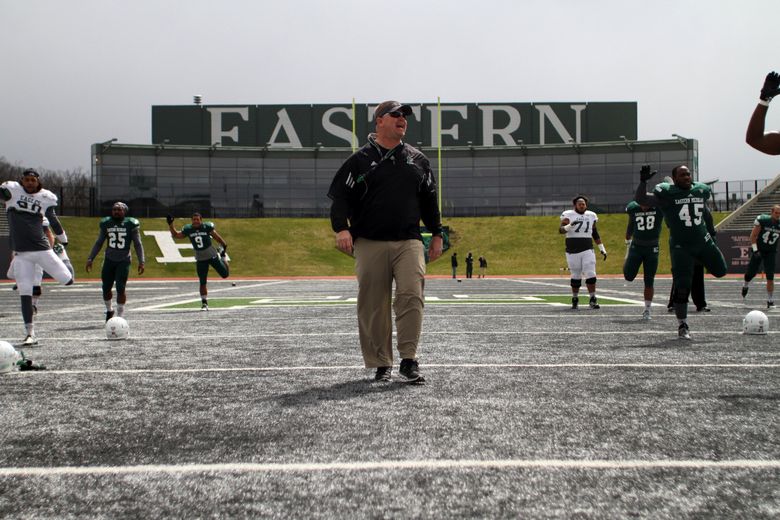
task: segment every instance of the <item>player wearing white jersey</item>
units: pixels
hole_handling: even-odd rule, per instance
[[[73,276],[61,259],[55,254],[44,232],[43,217],[47,218],[57,238],[63,246],[67,244],[67,236],[54,210],[57,204],[57,197],[51,192],[43,188],[37,171],[30,169],[24,171],[21,182],[7,181],[0,185],[0,196],[5,201],[10,231],[12,248],[15,252],[14,270],[21,300],[22,314],[27,335],[23,345],[37,345],[33,323],[33,286],[36,282],[36,269],[38,265],[61,283],[68,285],[73,284]]]
[[[606,261],[607,252],[601,240],[596,226],[598,219],[597,214],[587,209],[588,200],[585,196],[579,195],[572,200],[574,209],[563,211],[558,232],[566,235],[566,258],[571,277],[572,299],[572,309],[577,309],[579,301],[578,296],[583,276],[590,296],[589,305],[592,309],[600,309],[596,296],[596,259],[593,249],[593,241],[597,244],[601,253]]]

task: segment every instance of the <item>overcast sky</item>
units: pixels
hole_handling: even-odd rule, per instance
[[[670,138],[672,133],[699,139],[701,180],[765,179],[780,174],[780,157],[764,156],[744,143],[745,129],[767,71],[780,69],[780,0],[704,1],[523,0],[437,1],[415,0],[240,1],[162,0],[0,0],[0,156],[18,165],[56,169],[89,168],[90,144],[116,137],[121,143],[151,143],[151,105],[191,104],[193,94],[203,94],[205,104],[346,103],[372,103],[386,99],[421,102],[505,102],[637,101],[639,140]],[[780,129],[780,98],[770,109],[767,129]]]

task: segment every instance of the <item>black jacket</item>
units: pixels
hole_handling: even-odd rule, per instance
[[[369,136],[369,142],[346,160],[333,179],[328,194],[332,202],[330,218],[333,230],[337,233],[348,228],[354,239],[362,237],[373,240],[392,240],[421,239],[420,219],[429,231],[436,235],[442,232],[441,217],[437,200],[436,184],[427,158],[418,149],[403,143],[388,152],[375,143],[373,136]]]

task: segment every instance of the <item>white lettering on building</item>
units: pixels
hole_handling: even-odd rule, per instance
[[[351,147],[353,144],[353,135],[351,129],[346,129],[339,126],[332,122],[331,119],[332,115],[336,113],[345,113],[349,119],[352,120],[352,110],[344,107],[334,107],[325,111],[322,117],[322,125],[324,130],[328,133],[338,138],[346,141]]]
[[[431,146],[435,147],[439,145],[438,140],[438,115],[436,106],[430,106],[428,107],[431,117]],[[455,105],[453,106],[441,106],[441,113],[450,112],[457,112],[465,122],[468,118],[467,105]],[[454,124],[452,127],[441,129],[441,135],[450,135],[457,141],[459,138],[459,124]]]
[[[283,147],[286,148],[302,148],[301,142],[296,132],[288,113],[286,109],[283,108],[277,112],[278,121],[273,131],[270,139],[268,143],[268,147],[275,148]],[[289,140],[288,142],[275,142],[283,128]]]
[[[503,144],[512,146],[516,145],[514,138],[511,134],[519,128],[521,123],[521,117],[519,111],[514,107],[510,105],[485,105],[478,108],[483,112],[482,125],[483,130],[482,143],[483,146],[494,146],[494,136],[500,136],[504,142]],[[505,127],[500,129],[494,128],[494,112],[502,111],[509,115],[509,122]]]
[[[232,139],[234,144],[238,144],[239,139],[237,126],[233,126],[230,130],[222,130],[222,115],[228,113],[234,113],[239,114],[244,121],[248,121],[248,107],[237,108],[233,107],[209,107],[207,109],[211,116],[211,136],[209,144],[218,143],[221,145],[224,144],[223,139],[225,137]]]
[[[573,139],[563,123],[554,111],[550,105],[533,105],[539,112],[539,144],[547,144],[545,134],[546,127],[545,122],[547,120],[551,123],[554,129],[560,138],[565,143],[574,142],[581,143],[581,113],[586,107],[586,105],[570,105],[571,109],[575,111],[575,136]]]

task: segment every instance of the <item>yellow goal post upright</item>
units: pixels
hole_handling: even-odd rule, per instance
[[[437,174],[438,178],[437,180],[438,188],[438,204],[440,212],[443,218],[442,193],[443,188],[442,185],[442,160],[441,156],[442,152],[441,119],[441,103],[440,96],[437,96],[437,160],[438,170]]]

